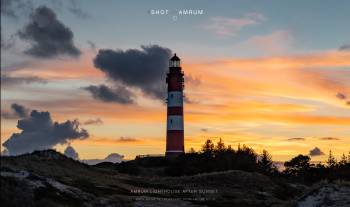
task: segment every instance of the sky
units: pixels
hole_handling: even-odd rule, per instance
[[[260,153],[264,148],[271,153],[274,160],[285,161],[299,154],[311,155],[313,161],[325,161],[330,150],[337,158],[350,151],[350,26],[350,2],[345,0],[333,1],[318,0],[314,1],[257,1],[249,0],[221,1],[215,4],[211,1],[155,1],[85,0],[58,1],[1,0],[1,151],[6,150],[13,154],[25,153],[34,149],[54,148],[63,153],[67,147],[74,148],[81,159],[101,159],[112,153],[117,153],[129,160],[140,154],[164,154],[166,129],[165,76],[169,57],[176,52],[180,58],[185,76],[185,150],[192,148],[199,150],[206,139],[211,139],[215,142],[222,138],[226,144],[235,148],[239,144],[245,144]],[[178,14],[184,10],[201,10],[201,15]],[[166,14],[151,14],[158,11]]]

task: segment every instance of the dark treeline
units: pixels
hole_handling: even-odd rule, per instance
[[[132,161],[124,162],[117,165],[117,169],[121,172],[136,175],[140,173],[140,168],[163,168],[161,175],[173,176],[192,175],[202,173],[218,171],[235,170],[241,170],[251,172],[258,172],[269,176],[289,179],[296,182],[309,183],[313,183],[324,179],[331,180],[350,180],[350,151],[348,156],[343,155],[339,163],[330,152],[329,157],[325,164],[320,163],[315,165],[310,162],[311,158],[306,155],[299,155],[284,163],[285,171],[279,172],[273,162],[271,155],[265,150],[260,154],[256,153],[253,149],[244,145],[242,146],[238,145],[238,149],[233,149],[229,144],[227,147],[221,139],[215,144],[212,140],[207,139],[199,152],[191,148],[188,152],[180,156],[172,158],[156,157],[149,157],[139,158]]]

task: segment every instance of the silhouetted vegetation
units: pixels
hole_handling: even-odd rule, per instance
[[[130,189],[187,189],[193,187],[199,189],[217,189],[219,193],[209,194],[216,200],[194,201],[195,204],[211,206],[294,206],[301,198],[307,201],[307,196],[315,197],[315,193],[327,202],[341,203],[337,206],[347,206],[340,204],[348,203],[349,182],[317,182],[321,180],[349,180],[350,170],[350,156],[343,155],[338,162],[330,151],[327,161],[323,165],[310,163],[310,157],[303,155],[299,155],[285,163],[285,170],[281,172],[277,171],[271,155],[265,150],[258,154],[248,147],[239,145],[234,149],[220,140],[216,144],[208,139],[199,151],[193,149],[179,157],[149,156],[139,156],[134,160],[124,162],[117,164],[105,162],[94,166],[89,166],[66,157],[58,152],[47,150],[24,155],[8,157],[1,157],[1,202],[2,206],[134,206],[131,200],[136,196],[140,195],[152,198],[174,198],[172,194],[157,194],[149,193],[143,194],[131,193]],[[177,195],[191,198],[198,195],[186,194]],[[121,172],[138,176],[124,175],[116,171]],[[177,201],[177,206],[183,206],[181,201]]]
[[[226,147],[224,143],[221,139],[217,142],[216,146],[209,138],[203,145],[201,150],[197,152],[192,149],[191,151],[176,158],[177,159],[170,160],[169,166],[165,168],[165,174],[170,176],[191,175],[208,172],[219,171],[223,171],[236,169],[241,170],[252,172],[259,170],[257,164],[258,156],[256,152],[252,149],[244,145],[241,147],[240,145],[236,151],[230,145]]]
[[[253,149],[244,145],[240,147],[240,144],[236,150],[229,145],[227,147],[221,139],[216,144],[212,142],[209,138],[203,145],[201,150],[198,152],[191,148],[189,152],[174,158],[156,157],[149,157],[139,158],[131,161],[119,163],[116,168],[117,168],[119,172],[136,175],[140,173],[140,168],[164,167],[161,174],[171,176],[192,175],[196,174],[217,171],[223,171],[237,169],[252,172],[260,171],[263,173],[270,174],[276,170],[272,163],[271,157],[265,150],[262,155],[262,160],[260,157]]]
[[[187,153],[174,158],[158,157],[143,157],[130,161],[121,163],[116,165],[116,169],[120,172],[135,175],[142,174],[142,171],[151,171],[151,169],[158,169],[154,171],[156,175],[174,176],[191,175],[218,171],[237,170],[241,170],[249,172],[258,172],[274,178],[285,179],[295,182],[310,184],[322,180],[350,180],[350,151],[348,156],[344,155],[338,163],[331,151],[325,165],[320,163],[316,165],[311,163],[311,158],[306,155],[299,155],[284,163],[285,169],[283,172],[279,172],[273,162],[272,157],[265,149],[261,154],[256,153],[253,149],[244,145],[238,145],[237,149],[233,149],[229,144],[227,147],[221,138],[216,144],[212,140],[207,139],[199,151],[195,151],[192,147]]]
[[[328,158],[325,165],[320,163],[316,164],[310,163],[311,157],[303,155],[299,155],[288,161],[284,163],[285,169],[282,173],[286,177],[298,182],[309,183],[313,183],[322,180],[327,180],[331,181],[336,180],[350,180],[350,151],[348,156],[343,155],[340,161],[338,163],[330,150]]]

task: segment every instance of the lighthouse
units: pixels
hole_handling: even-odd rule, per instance
[[[184,153],[184,128],[183,107],[183,103],[184,75],[180,63],[180,59],[176,54],[172,57],[169,62],[169,72],[167,75],[166,81],[168,90],[167,101],[167,122],[166,145],[166,156],[176,156]]]

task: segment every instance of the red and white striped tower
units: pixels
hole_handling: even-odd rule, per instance
[[[184,74],[181,69],[180,63],[180,59],[175,55],[170,59],[169,68],[169,72],[167,75],[166,82],[168,86],[167,109],[167,124],[166,147],[166,156],[176,156],[184,153],[184,130],[183,107],[183,100],[184,78]]]

